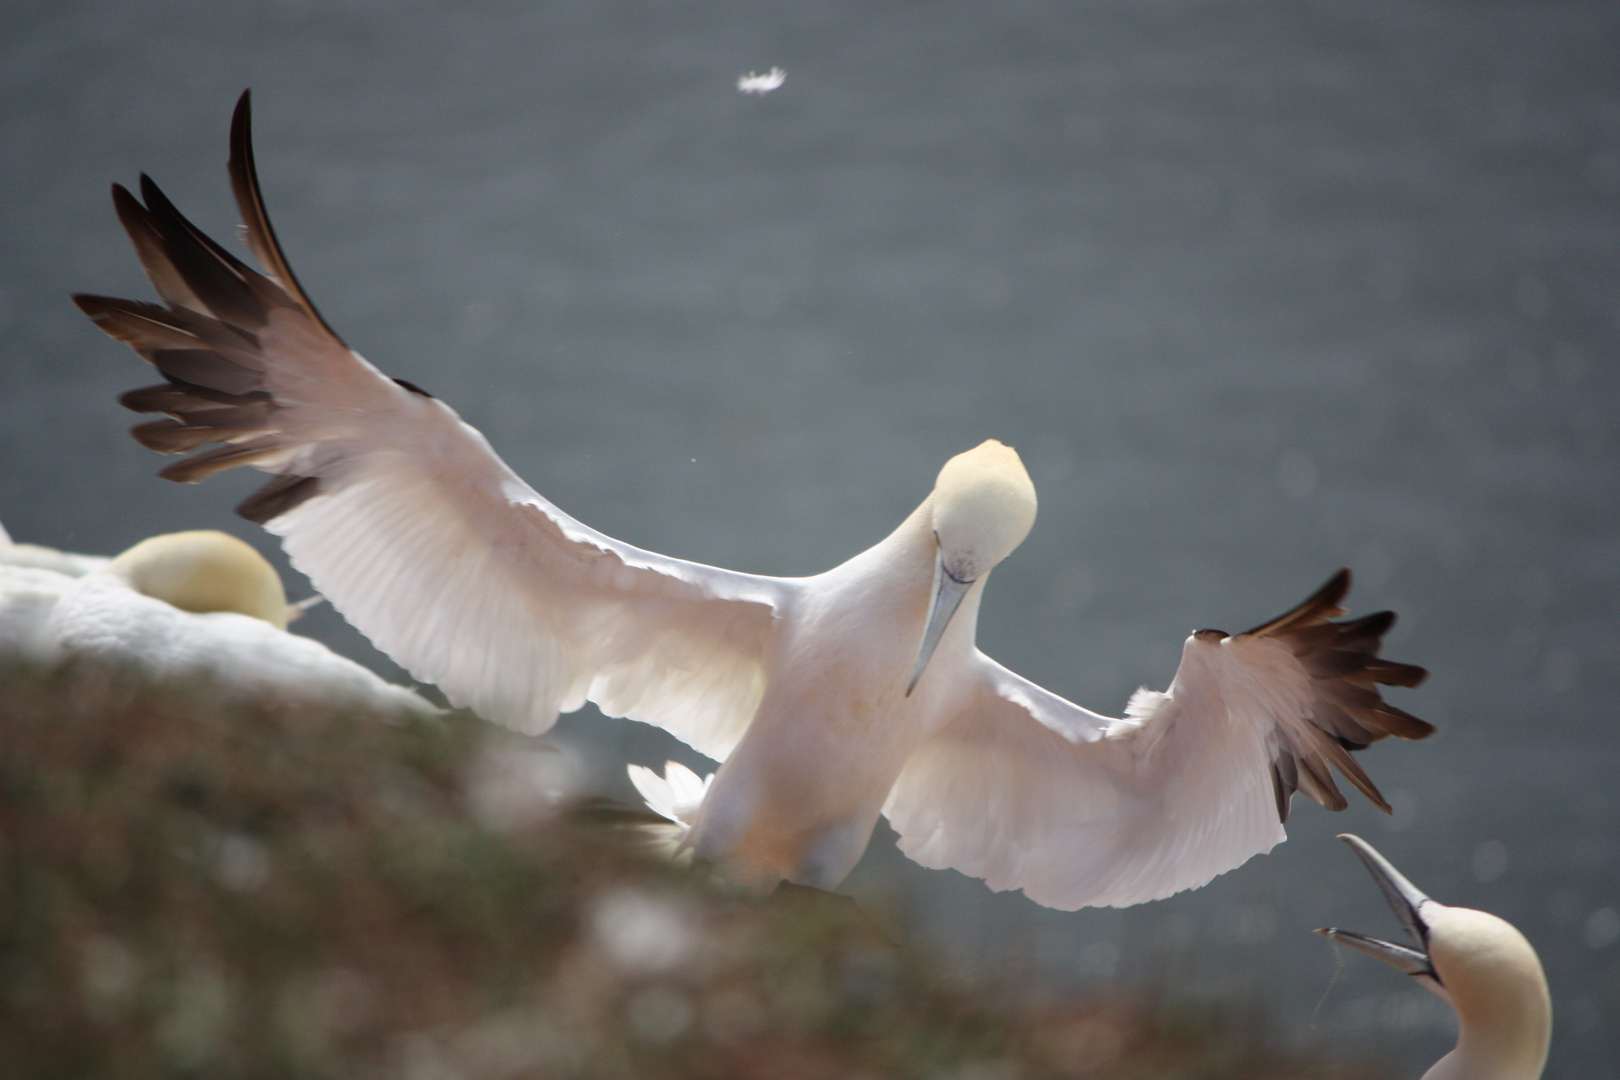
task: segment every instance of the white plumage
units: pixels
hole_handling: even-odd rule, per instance
[[[675,761],[668,761],[662,776],[645,767],[633,764],[627,767],[630,778],[650,809],[678,827],[682,838],[688,833],[705,798],[713,778],[713,773],[701,779],[689,768]]]
[[[945,463],[933,492],[880,544],[819,576],[797,579],[740,574],[643,551],[588,529],[533,491],[446,404],[384,375],[341,343],[303,293],[277,245],[256,183],[245,94],[233,125],[230,171],[250,246],[268,273],[253,271],[201,234],[143,177],[144,204],[115,187],[117,211],[166,306],[81,295],[81,308],[161,370],[168,382],[124,395],[130,408],[170,416],[135,428],[140,441],[163,452],[201,451],[160,474],[186,482],[244,463],[276,476],[239,511],[280,536],[291,559],[348,619],[405,668],[490,718],[535,733],[589,699],[606,712],[658,725],[723,763],[690,823],[694,853],[741,882],[837,885],[861,855],[880,812],[890,817],[908,854],[928,866],[957,868],[1056,907],[1135,903],[1201,884],[1282,840],[1289,796],[1297,789],[1335,809],[1344,805],[1329,766],[1383,803],[1347,751],[1389,734],[1420,738],[1431,728],[1382,702],[1374,683],[1416,685],[1423,671],[1375,658],[1388,613],[1336,625],[1347,572],[1290,614],[1237,638],[1207,630],[1191,637],[1168,693],[1140,695],[1126,718],[1102,717],[1035,686],[986,657],[973,644],[979,601],[990,570],[1020,544],[1035,518],[1035,494],[1016,452],[992,440]]]
[[[396,686],[317,642],[286,632],[287,605],[274,569],[246,544],[223,533],[205,531],[152,537],[114,559],[75,555],[29,545],[12,545],[0,537],[0,659],[45,667],[71,662],[79,674],[91,671],[149,686],[168,686],[181,693],[201,693],[212,703],[339,712],[349,710],[396,716],[437,714],[440,710],[407,688]],[[40,561],[91,568],[79,576],[39,566]]]
[[[110,557],[87,555],[60,551],[46,546],[15,543],[1,524],[0,527],[0,566],[39,569],[70,577],[78,577],[103,567],[112,561]]]

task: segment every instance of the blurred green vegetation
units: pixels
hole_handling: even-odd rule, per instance
[[[1166,1003],[1126,989],[1077,997],[970,981],[934,960],[894,913],[867,913],[833,895],[787,888],[762,903],[734,895],[647,854],[635,813],[596,806],[558,810],[544,798],[542,771],[507,766],[545,760],[545,748],[455,713],[431,722],[223,706],[206,685],[154,687],[82,667],[56,671],[0,670],[0,1074],[19,1077],[402,1078],[421,1080],[539,1077],[888,1078],[1372,1078],[1373,1071],[1270,1053],[1260,1032],[1204,1003]]]

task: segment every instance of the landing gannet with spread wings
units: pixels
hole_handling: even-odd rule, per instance
[[[444,403],[379,371],[340,341],[299,286],[273,234],[254,172],[247,93],[235,111],[229,172],[260,274],[202,234],[143,176],[143,203],[115,185],[114,206],[165,306],[81,294],[75,301],[106,332],[134,347],[167,381],[122,397],[134,411],[168,414],[132,430],[142,444],[163,452],[195,452],[159,474],[186,483],[244,464],[274,475],[238,512],[280,536],[291,559],[342,614],[406,669],[489,718],[535,733],[590,699],[605,712],[660,726],[722,764],[691,825],[693,851],[733,880],[837,886],[862,854],[880,812],[898,829],[902,850],[927,867],[953,867],[1056,908],[1132,904],[1200,885],[1279,843],[1294,790],[1336,810],[1346,805],[1329,767],[1388,809],[1349,751],[1388,735],[1419,739],[1433,729],[1382,700],[1375,684],[1416,686],[1424,670],[1376,658],[1389,612],[1332,624],[1350,582],[1344,571],[1298,608],[1245,634],[1194,633],[1169,691],[1138,693],[1120,720],[1087,711],[1006,670],[974,647],[977,612],[989,571],[1019,545],[1035,520],[1036,494],[1016,452],[992,440],[945,463],[932,493],[880,544],[825,573],[804,579],[751,576],[642,551],[584,526],[533,491]]]

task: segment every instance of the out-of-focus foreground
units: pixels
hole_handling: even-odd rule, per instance
[[[1058,999],[1007,985],[972,984],[931,957],[906,931],[903,913],[858,910],[846,899],[799,889],[760,903],[725,893],[645,853],[635,815],[603,806],[551,811],[545,744],[506,738],[468,716],[401,722],[268,710],[225,713],[201,686],[142,687],[83,668],[56,672],[0,671],[0,1056],[17,1075],[124,1077],[725,1077],[1362,1077],[1375,1071],[1275,1054],[1251,1015],[1137,989]]]

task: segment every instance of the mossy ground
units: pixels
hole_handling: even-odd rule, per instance
[[[391,723],[372,716],[227,706],[204,685],[152,687],[90,669],[0,671],[0,1072],[14,1077],[405,1078],[944,1078],[1191,1078],[1372,1077],[1371,1071],[1270,1053],[1251,1024],[1228,1021],[1206,1003],[1174,1003],[1124,989],[1078,997],[970,981],[946,968],[904,930],[903,913],[863,913],[845,899],[792,889],[761,902],[734,895],[645,854],[625,816],[606,810],[488,813],[487,782],[494,729],[468,716]]]

